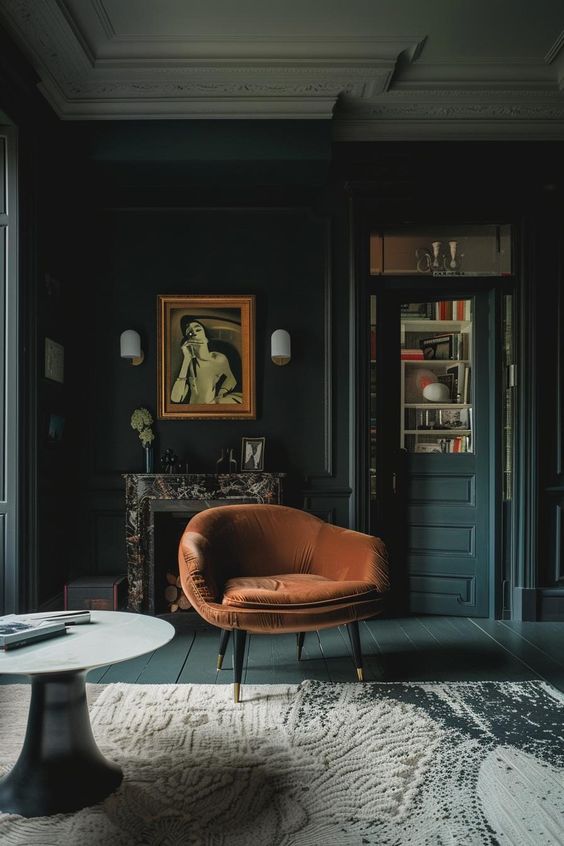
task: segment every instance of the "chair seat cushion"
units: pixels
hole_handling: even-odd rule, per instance
[[[239,577],[230,579],[225,584],[222,601],[222,605],[237,608],[248,608],[270,611],[279,609],[329,605],[364,601],[377,596],[378,592],[373,584],[360,581],[336,581],[319,575],[292,573],[259,577]]]

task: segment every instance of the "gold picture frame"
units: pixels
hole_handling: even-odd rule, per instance
[[[255,374],[255,297],[251,295],[157,295],[158,354],[157,380],[158,388],[157,406],[159,419],[256,419]]]

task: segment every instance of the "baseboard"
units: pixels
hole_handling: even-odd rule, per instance
[[[539,619],[538,614],[538,593],[537,589],[518,588],[513,588],[512,595],[513,600],[512,605],[512,619],[518,621],[535,621]]]
[[[564,588],[559,587],[557,588],[547,588],[539,590],[539,612],[538,619],[544,621],[564,622]]]

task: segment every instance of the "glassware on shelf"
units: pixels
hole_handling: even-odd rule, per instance
[[[441,269],[441,241],[433,241],[431,245],[432,246],[433,258],[431,264],[431,268],[434,272]]]
[[[449,242],[450,260],[448,263],[448,269],[451,271],[455,271],[459,269],[459,262],[457,259],[457,241],[451,240]]]

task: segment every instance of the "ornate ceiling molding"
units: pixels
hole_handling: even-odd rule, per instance
[[[0,17],[30,59],[40,77],[39,88],[60,118],[67,120],[162,118],[334,118],[334,138],[350,140],[389,138],[564,138],[564,30],[544,53],[516,49],[494,57],[442,56],[425,61],[425,35],[389,36],[334,34],[286,36],[212,32],[205,38],[174,30],[169,21],[167,30],[136,32],[133,17],[118,27],[111,18],[112,6],[103,0],[89,0],[87,24],[73,17],[71,0],[0,0]]]
[[[400,55],[407,61],[417,55],[421,39],[349,37],[322,38],[226,37],[217,40],[154,38],[139,37],[135,40],[116,36],[103,6],[98,1],[96,8],[105,32],[111,35],[102,57],[93,57],[85,37],[79,37],[64,7],[55,0],[1,0],[0,9],[21,45],[30,53],[41,78],[40,89],[61,119],[86,119],[154,117],[305,117],[330,118],[339,95],[345,93],[360,98],[372,97],[387,90]],[[142,51],[148,40],[158,44],[158,53]],[[119,49],[123,44],[132,46],[134,51]]]
[[[344,97],[334,123],[334,138],[341,141],[360,140],[443,139],[494,139],[552,140],[564,138],[564,99],[558,91],[540,93],[536,89],[520,91],[517,99],[515,89],[470,91],[464,90],[420,90],[416,92],[395,91],[369,104],[347,103]]]

